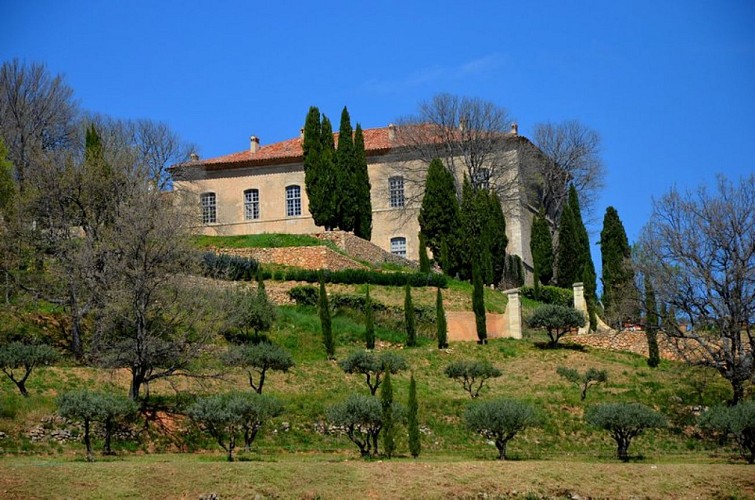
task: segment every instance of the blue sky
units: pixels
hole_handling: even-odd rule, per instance
[[[198,144],[202,158],[247,149],[249,135],[258,135],[265,144],[297,136],[309,106],[316,105],[336,123],[342,107],[347,104],[353,120],[366,128],[383,126],[415,110],[417,103],[441,92],[484,98],[507,108],[520,124],[520,133],[528,135],[536,122],[576,119],[600,132],[603,140],[602,156],[607,169],[606,186],[596,206],[597,224],[591,230],[595,241],[606,206],[615,206],[632,241],[651,213],[651,201],[672,187],[691,188],[713,181],[717,172],[733,178],[755,171],[755,4],[752,0],[682,1],[392,1],[269,1],[265,2],[151,1],[106,2],[5,0],[0,21],[0,61],[13,58],[46,63],[52,72],[65,74],[83,108],[124,118],[146,118],[165,121],[184,138]]]

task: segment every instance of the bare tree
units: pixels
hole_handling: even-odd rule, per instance
[[[562,208],[568,197],[569,184],[574,184],[579,194],[581,209],[589,216],[599,191],[604,186],[605,169],[600,156],[600,135],[575,119],[561,123],[544,123],[536,125],[533,135],[533,141],[537,148],[526,150],[532,153],[528,167],[529,192],[535,196],[536,205],[542,207],[550,220],[555,221],[559,220]]]
[[[713,367],[732,385],[734,404],[743,399],[745,386],[755,373],[753,362],[755,311],[755,173],[734,183],[720,176],[713,194],[703,187],[694,192],[681,193],[674,189],[654,203],[654,212],[640,239],[641,258],[637,264],[644,277],[651,280],[663,310],[669,311],[662,319],[663,331],[689,363]]]
[[[457,195],[460,196],[464,176],[468,177],[476,188],[485,187],[496,191],[503,202],[517,195],[518,170],[514,168],[516,156],[510,153],[517,143],[513,141],[514,135],[510,134],[511,119],[507,110],[488,101],[440,93],[428,101],[420,103],[416,115],[399,119],[396,131],[396,141],[408,154],[394,165],[396,172],[404,177],[404,182],[413,188],[406,191],[405,206],[418,207],[424,192],[424,182],[429,163],[436,158],[441,159],[446,167],[454,176]]]
[[[0,69],[0,135],[4,140],[9,152],[8,157],[14,165],[21,190],[25,189],[25,184],[29,170],[39,167],[45,156],[50,152],[70,149],[76,142],[76,120],[79,108],[73,98],[73,90],[65,82],[61,75],[51,76],[44,64],[34,63],[28,65],[15,59],[4,63]]]

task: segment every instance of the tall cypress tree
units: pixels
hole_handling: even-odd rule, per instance
[[[600,236],[601,255],[602,259],[603,305],[608,310],[613,308],[621,294],[627,293],[634,280],[633,272],[628,263],[631,257],[631,251],[624,227],[615,208],[611,206],[607,208],[603,221],[603,226]]]
[[[318,174],[320,177],[321,192],[319,194],[322,204],[321,210],[322,224],[315,221],[317,225],[322,225],[327,229],[334,229],[338,227],[339,218],[340,182],[335,162],[335,147],[332,126],[330,120],[323,114],[321,132],[321,148],[320,165],[318,169]]]
[[[411,293],[411,287],[409,283],[405,284],[405,300],[404,304],[405,322],[405,327],[407,336],[406,343],[406,347],[412,347],[417,345],[415,319],[413,303]]]
[[[442,294],[440,288],[437,288],[436,297],[436,328],[438,347],[440,349],[444,349],[448,347],[447,332],[447,323],[445,315]]]
[[[339,184],[338,211],[338,227],[346,232],[354,230],[358,207],[358,195],[356,183],[356,177],[355,152],[353,138],[353,132],[348,111],[344,106],[341,116],[338,143],[335,156],[335,163]]]
[[[650,281],[646,275],[645,280],[645,311],[646,315],[645,328],[648,346],[648,358],[647,362],[648,366],[654,368],[658,366],[660,362],[660,356],[657,338],[658,324],[658,320],[657,305],[654,290]]]
[[[324,279],[321,274],[320,278],[319,305],[319,313],[321,324],[321,328],[323,337],[323,341],[328,359],[335,359],[335,343],[332,331],[332,325],[328,299],[325,287]]]
[[[419,271],[423,273],[429,273],[431,269],[425,240],[423,233],[421,231],[418,233],[419,245]]]
[[[418,418],[418,404],[416,390],[416,381],[412,372],[410,380],[408,403],[408,414],[407,418],[408,438],[409,449],[412,456],[414,458],[418,457],[421,451],[421,442]]]
[[[594,265],[592,258],[588,233],[581,216],[581,212],[578,195],[575,186],[572,184],[569,191],[569,203],[574,219],[577,231],[579,248],[579,261],[581,265],[580,276],[584,286],[585,298],[587,305],[590,324],[590,330],[595,331],[597,327],[597,289],[596,280],[597,278]]]
[[[393,411],[393,391],[390,370],[386,370],[384,376],[381,386],[381,400],[383,423],[382,429],[384,453],[387,458],[391,458],[395,450],[395,427]]]
[[[365,340],[367,349],[375,349],[374,317],[374,312],[370,295],[370,289],[368,284],[367,288],[365,300]]]
[[[568,201],[563,208],[559,222],[558,233],[558,242],[556,256],[556,267],[557,269],[556,282],[559,287],[566,288],[571,288],[574,283],[582,280],[582,262],[580,258],[580,249],[579,238],[573,212]]]
[[[354,228],[355,235],[366,240],[371,240],[372,222],[371,187],[369,178],[363,131],[360,124],[357,123],[354,135],[355,181],[357,196],[357,207]]]
[[[552,238],[549,225],[542,211],[533,219],[530,243],[530,247],[533,260],[534,273],[539,284],[548,285],[553,275],[553,251]]]
[[[316,225],[324,227],[329,230],[337,227],[337,209],[338,193],[336,192],[337,180],[334,162],[335,151],[331,124],[327,117],[320,114],[319,109],[313,106],[308,112],[305,123],[302,145],[304,161],[305,181],[305,187],[309,202],[308,208],[313,217]]]
[[[489,284],[497,285],[502,282],[505,270],[506,262],[506,249],[508,241],[506,234],[506,223],[499,197],[496,192],[489,192],[486,197],[489,205],[487,230],[490,240],[490,249],[492,272],[492,278]]]
[[[431,250],[436,260],[440,260],[442,241],[448,242],[459,226],[459,204],[457,198],[453,176],[440,159],[434,159],[429,165],[422,202],[418,219],[422,233],[425,237],[427,245]],[[448,273],[451,272],[441,264],[444,271]]]
[[[478,343],[483,344],[487,343],[486,318],[484,299],[484,291],[481,273],[476,262],[473,262],[472,267],[472,280],[473,288],[472,305],[475,316],[476,329],[479,340]]]
[[[459,274],[464,279],[472,278],[472,269],[473,263],[481,267],[481,280],[490,261],[488,253],[489,247],[487,243],[487,238],[483,236],[483,220],[478,216],[477,203],[477,194],[471,183],[465,176],[462,187],[462,195],[460,207],[460,218],[461,236],[458,250],[450,246],[449,251],[459,252]]]

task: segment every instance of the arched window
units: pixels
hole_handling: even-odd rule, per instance
[[[290,217],[295,216],[301,216],[301,193],[300,186],[296,185],[286,186],[286,216]]]
[[[404,178],[400,176],[389,177],[389,203],[391,208],[399,208],[404,207],[405,200],[404,195]]]
[[[215,193],[210,192],[208,193],[204,193],[200,195],[200,199],[202,211],[202,223],[205,224],[216,223],[217,221],[216,197]]]
[[[244,191],[244,220],[252,220],[259,219],[260,215],[259,200],[259,189],[249,189]]]
[[[406,237],[395,237],[390,239],[390,245],[391,253],[397,255],[404,257],[407,255],[406,248]]]

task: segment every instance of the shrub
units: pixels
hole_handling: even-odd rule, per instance
[[[53,363],[59,358],[58,353],[51,347],[47,345],[38,345],[26,344],[19,342],[11,342],[11,343],[0,347],[0,370],[16,385],[20,392],[24,397],[28,397],[29,394],[25,384],[35,367]]]
[[[445,368],[444,372],[447,377],[457,380],[473,399],[478,397],[481,390],[488,379],[501,376],[501,371],[487,362],[465,360],[454,362]]]
[[[617,444],[617,457],[625,462],[629,460],[628,449],[633,438],[643,433],[644,429],[665,427],[666,421],[664,417],[647,406],[637,403],[608,403],[596,405],[588,409],[585,416],[586,421],[596,427],[609,431]]]
[[[364,375],[368,386],[372,395],[375,395],[382,382],[384,374],[389,371],[393,374],[408,369],[408,365],[404,357],[393,352],[387,351],[378,355],[373,352],[361,351],[355,351],[338,364],[345,373]]]
[[[288,351],[282,347],[268,342],[262,342],[257,344],[233,347],[227,351],[223,357],[223,362],[228,366],[242,367],[246,370],[251,388],[261,395],[266,376],[269,370],[287,372],[294,364],[293,359]],[[258,377],[255,383],[255,372]]]
[[[556,371],[560,376],[577,385],[581,389],[580,398],[583,402],[586,398],[586,395],[588,388],[599,383],[605,383],[607,380],[607,372],[604,370],[598,370],[594,368],[590,368],[584,373],[580,373],[575,369],[564,367],[558,367]]]
[[[586,323],[585,316],[574,308],[556,305],[544,305],[537,308],[532,315],[527,321],[530,327],[535,328],[545,328],[550,339],[549,346],[553,347],[557,345],[559,339],[569,332],[574,328],[583,327]]]
[[[573,307],[573,290],[552,286],[539,286],[537,291],[534,287],[528,286],[520,287],[520,292],[524,297],[547,304],[558,305],[569,307]]]
[[[259,341],[261,337],[260,333],[269,331],[277,318],[277,308],[267,300],[264,285],[258,285],[257,292],[247,287],[229,292],[226,301],[226,318],[227,330],[223,332],[226,339],[235,343],[245,343],[251,341]]]
[[[217,254],[214,252],[206,252],[201,257],[202,270],[204,275],[211,278],[235,281],[250,281],[254,279],[260,264],[255,259],[226,254]]]
[[[314,286],[310,285],[300,285],[292,288],[287,292],[289,297],[298,305],[307,306],[313,306],[317,305],[319,297],[318,289]]]
[[[495,399],[469,405],[465,413],[465,420],[468,428],[488,439],[493,440],[498,451],[500,460],[505,460],[507,444],[515,435],[528,427],[538,425],[539,419],[534,409],[531,405],[514,400],[504,399]]]
[[[700,423],[702,427],[720,432],[726,434],[732,434],[739,446],[742,456],[751,464],[755,463],[755,401],[751,400],[742,402],[732,407],[718,407],[710,409],[701,416]]]

